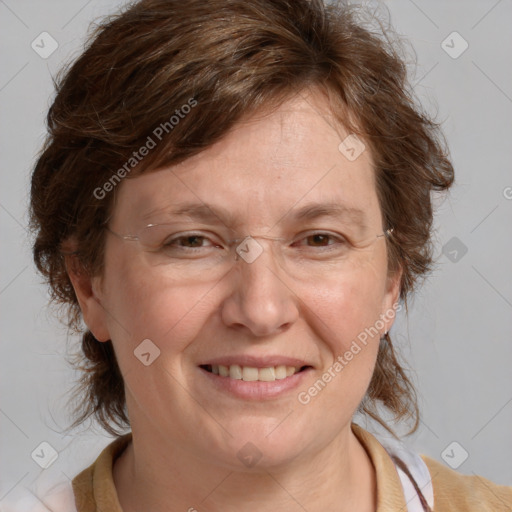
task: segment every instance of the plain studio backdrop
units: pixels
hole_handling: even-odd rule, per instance
[[[420,100],[443,124],[455,166],[456,182],[447,200],[437,202],[435,270],[412,301],[408,320],[401,312],[390,334],[408,362],[419,393],[422,418],[418,433],[404,439],[414,450],[426,454],[466,474],[478,474],[501,484],[512,485],[512,236],[512,30],[512,2],[499,0],[457,1],[395,0],[384,2],[395,30],[409,41],[417,56],[410,52],[411,81]],[[0,88],[1,119],[1,181],[0,194],[1,258],[0,290],[2,351],[0,420],[1,436],[0,511],[2,500],[37,480],[71,478],[92,462],[111,438],[87,425],[75,432],[61,433],[69,423],[65,408],[66,399],[76,377],[65,361],[65,352],[79,341],[69,335],[47,306],[48,294],[32,264],[27,219],[30,172],[45,135],[45,115],[53,94],[52,77],[62,64],[79,53],[91,21],[116,10],[123,2],[111,0],[21,0],[0,0],[1,65]],[[373,425],[357,418],[364,427],[377,431]],[[54,457],[41,462],[40,452]]]

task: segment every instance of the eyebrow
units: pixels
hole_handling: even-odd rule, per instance
[[[290,221],[308,221],[323,217],[330,217],[342,220],[348,220],[362,228],[367,227],[367,216],[364,210],[354,207],[347,206],[340,203],[329,202],[327,203],[313,203],[307,204],[300,208],[290,210],[279,219],[276,223],[277,224],[287,217]],[[187,217],[195,221],[200,221],[212,224],[224,224],[229,227],[233,226],[240,222],[240,214],[233,213],[221,206],[208,205],[204,203],[184,203],[169,210],[164,211],[172,217]]]
[[[343,218],[347,217],[353,221],[360,224],[364,224],[366,219],[366,215],[364,211],[355,207],[350,207],[337,203],[315,203],[303,206],[302,208],[296,210],[292,210],[289,212],[295,220],[309,220],[321,217],[330,217]]]

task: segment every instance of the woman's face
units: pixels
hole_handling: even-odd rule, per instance
[[[112,339],[126,388],[128,411],[133,428],[148,435],[159,435],[177,444],[184,452],[215,464],[238,468],[255,456],[260,467],[284,464],[327,448],[342,432],[348,432],[351,419],[366,391],[373,372],[380,336],[391,326],[398,289],[398,276],[388,278],[386,248],[382,222],[369,151],[354,146],[349,138],[340,151],[340,143],[349,133],[334,129],[335,124],[321,96],[312,94],[292,98],[273,113],[240,123],[221,141],[182,164],[125,180],[118,188],[111,230],[122,235],[140,234],[146,224],[171,224],[167,228],[153,227],[142,232],[143,243],[107,234],[103,278],[93,278],[94,298],[84,310],[85,319],[98,340]],[[238,260],[235,248],[228,255],[228,239],[242,239],[250,234],[255,238],[239,246]],[[188,210],[179,216],[176,209]],[[166,248],[155,245],[166,241]]]

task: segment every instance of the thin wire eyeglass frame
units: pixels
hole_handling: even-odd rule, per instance
[[[283,237],[271,237],[263,235],[250,235],[250,234],[244,237],[226,240],[230,249],[236,244],[241,243],[249,238],[255,239],[264,239],[272,241],[291,241]],[[123,240],[130,241],[139,242],[142,246],[140,235],[122,235],[114,231],[107,225],[105,227],[107,231],[114,235]],[[377,239],[384,237],[390,238],[393,232],[394,232],[394,228],[390,228],[375,236]],[[143,228],[139,231],[141,232],[146,229],[153,227],[164,226],[168,224],[148,224]],[[239,259],[237,253],[235,256],[235,262]]]

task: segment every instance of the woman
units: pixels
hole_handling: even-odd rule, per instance
[[[408,94],[404,64],[392,46],[363,27],[349,6],[324,6],[318,1],[141,1],[101,25],[87,49],[63,76],[48,116],[50,134],[33,173],[31,202],[36,266],[48,279],[55,297],[70,307],[70,326],[84,320],[81,402],[76,425],[93,414],[109,433],[117,434],[127,427],[131,430],[108,446],[93,465],[75,477],[70,491],[77,511],[308,510],[365,511],[432,510],[500,510],[512,505],[512,490],[480,478],[462,476],[426,456],[420,457],[397,445],[385,447],[351,420],[359,410],[387,426],[378,408],[384,406],[398,419],[413,418],[412,432],[419,422],[413,387],[395,357],[389,332],[396,313],[431,266],[432,192],[448,190],[454,177],[437,125],[422,113]]]

